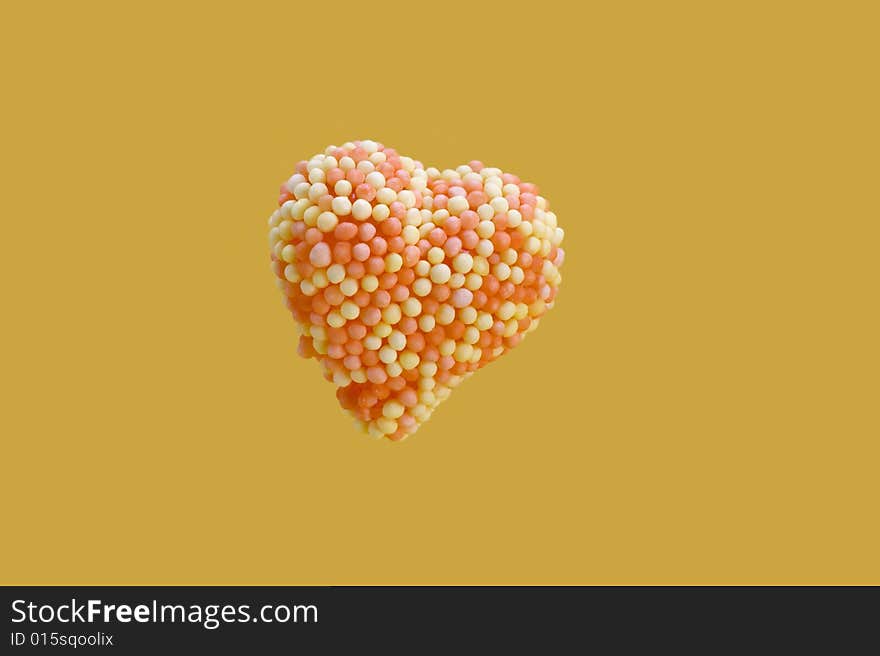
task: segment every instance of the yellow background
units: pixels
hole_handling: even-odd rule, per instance
[[[240,3],[18,3],[5,8],[2,24],[2,424],[2,583],[880,583],[878,521],[878,172],[877,17],[869,3],[537,3]],[[332,143],[370,137],[441,168],[478,158],[540,184],[566,230],[564,280],[558,305],[524,345],[460,387],[417,435],[398,446],[357,435],[313,362],[297,358],[294,328],[269,271],[265,222],[294,163]]]

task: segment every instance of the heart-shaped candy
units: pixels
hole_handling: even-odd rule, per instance
[[[296,172],[281,188],[279,207],[269,218],[272,269],[300,331],[299,355],[319,359],[326,379],[336,384],[339,403],[369,435],[399,440],[414,432],[463,379],[516,346],[553,304],[561,278],[563,230],[534,185],[477,161],[450,170],[431,169],[374,141],[366,140],[328,147],[324,153],[296,164]]]

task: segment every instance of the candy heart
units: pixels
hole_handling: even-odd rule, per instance
[[[452,169],[424,168],[422,164],[374,141],[366,140],[328,147],[324,153],[297,164],[295,173],[281,188],[279,207],[269,219],[272,269],[300,331],[299,355],[319,359],[326,379],[336,384],[338,401],[368,435],[399,440],[414,432],[463,379],[516,346],[553,304],[561,278],[563,230],[534,185],[477,161]]]

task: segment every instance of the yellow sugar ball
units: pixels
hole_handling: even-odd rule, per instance
[[[430,272],[430,280],[436,284],[445,284],[450,279],[451,273],[449,266],[441,262],[431,267]]]
[[[525,318],[528,314],[528,306],[524,303],[516,303],[516,309],[514,314],[514,318],[518,320]]]
[[[378,289],[379,284],[379,280],[376,276],[371,274],[367,274],[362,278],[360,282],[360,286],[366,291],[370,293]]]
[[[310,202],[306,199],[299,199],[293,206],[291,212],[291,218],[298,220],[303,220],[304,211],[310,206]]]
[[[352,204],[348,197],[342,196],[336,196],[331,202],[331,207],[334,213],[338,216],[346,216],[350,214],[352,208]]]
[[[312,184],[309,190],[308,197],[309,200],[314,203],[317,203],[320,198],[328,193],[328,189],[325,184],[321,183]]]
[[[436,323],[442,326],[450,325],[455,319],[455,310],[450,304],[441,304],[438,309],[436,316]]]
[[[512,266],[511,269],[510,278],[511,282],[517,285],[521,284],[524,279],[524,272],[522,268],[518,266]]]
[[[442,356],[447,356],[453,354],[456,348],[456,342],[451,339],[444,339],[441,343],[438,348],[439,352]]]
[[[307,227],[315,227],[317,222],[317,218],[320,213],[320,208],[316,205],[312,205],[305,209],[303,216],[303,220]]]
[[[316,225],[322,232],[328,233],[333,231],[338,223],[338,216],[332,212],[326,211],[328,212],[322,212],[318,217]]]
[[[430,379],[436,374],[438,370],[438,366],[436,362],[427,361],[420,364],[419,369],[419,374],[422,376]]]
[[[480,335],[480,331],[476,327],[471,325],[466,328],[464,333],[462,337],[462,341],[468,344],[472,345],[477,343],[479,339]]]
[[[510,266],[503,262],[500,262],[494,266],[493,271],[494,276],[500,281],[505,281],[510,277],[511,271]]]
[[[431,265],[427,260],[421,260],[417,262],[414,268],[414,271],[417,276],[424,277],[428,276],[430,271]]]
[[[317,183],[323,183],[325,180],[325,174],[323,169],[319,168],[314,168],[309,171],[309,181],[314,184]]]
[[[437,402],[445,400],[448,398],[452,391],[450,386],[445,386],[443,387],[438,387],[434,393],[437,398]]]
[[[380,361],[386,364],[394,362],[397,358],[397,351],[390,346],[387,345],[382,347],[379,351],[378,356]]]
[[[533,222],[533,235],[538,238],[542,239],[546,237],[547,230],[545,225],[537,216]]]
[[[385,338],[389,336],[393,329],[392,326],[385,322],[381,322],[373,327],[373,333],[377,336],[381,338]]]
[[[361,221],[365,220],[370,217],[373,209],[370,203],[363,199],[358,199],[353,203],[351,213],[354,218]]]
[[[366,373],[363,368],[359,368],[350,372],[350,377],[354,382],[363,384],[367,382]]]
[[[337,196],[344,197],[349,196],[352,192],[352,185],[347,179],[343,179],[336,182],[334,186],[334,192]]]
[[[411,351],[405,351],[399,355],[399,362],[402,368],[407,371],[415,368],[419,365],[420,359],[418,355]]]
[[[281,258],[285,261],[290,263],[294,262],[295,256],[294,257],[295,250],[293,244],[287,244],[282,248],[281,253]]]
[[[423,297],[428,295],[431,291],[432,285],[430,280],[426,278],[417,278],[412,284],[412,288],[414,293],[418,296]]]
[[[405,225],[412,226],[418,228],[423,221],[422,215],[422,211],[417,208],[411,208],[406,211],[404,222],[405,220]],[[426,215],[430,217],[430,210],[425,210]]]
[[[475,323],[478,315],[477,311],[474,307],[470,306],[465,307],[460,309],[458,313],[458,317],[465,325],[469,325]]]
[[[346,301],[341,304],[340,310],[340,314],[348,320],[353,320],[357,318],[360,313],[360,309],[358,305],[351,301]]]
[[[481,239],[478,243],[476,249],[477,254],[484,257],[488,258],[494,251],[494,245],[492,241],[488,239]]]
[[[401,309],[399,305],[395,303],[391,303],[382,310],[382,317],[384,322],[390,325],[394,325],[401,321],[402,315]]]
[[[478,274],[474,272],[466,274],[464,285],[468,290],[475,291],[480,289],[483,283],[483,278]]]
[[[463,196],[455,196],[448,199],[447,206],[448,212],[452,215],[457,216],[468,209],[468,200]]]
[[[465,343],[459,343],[454,350],[453,357],[457,362],[467,362],[473,354],[473,348],[471,344]]]
[[[421,315],[418,319],[418,325],[420,329],[424,332],[429,332],[435,328],[436,324],[436,320],[434,316],[428,315]]]
[[[327,279],[325,271],[321,269],[314,271],[311,277],[313,283],[317,288],[322,289],[329,285],[329,280]]]
[[[462,274],[470,272],[473,267],[474,261],[473,257],[467,253],[458,253],[453,260],[453,269],[457,272]]]
[[[508,211],[509,207],[508,201],[502,197],[496,197],[491,199],[490,204],[493,208],[497,214],[505,213]]]
[[[336,328],[340,328],[345,325],[346,320],[340,313],[335,311],[330,311],[332,312],[328,313],[326,321],[332,327]]]
[[[445,257],[445,252],[441,248],[434,246],[429,249],[427,253],[427,259],[429,263],[433,265],[438,264],[444,261]]]
[[[385,178],[383,174],[377,171],[374,171],[367,174],[365,180],[366,184],[367,184],[378,190],[384,188],[386,182]]]
[[[389,435],[394,433],[397,429],[398,425],[395,419],[390,418],[386,416],[383,416],[378,418],[375,422],[376,426],[381,430],[383,434]]]
[[[422,312],[422,303],[417,298],[409,297],[401,304],[402,313],[406,316],[411,317],[416,317]]]
[[[506,321],[511,318],[514,314],[516,310],[515,304],[509,301],[504,301],[498,308],[496,314],[502,321]]]
[[[475,324],[477,328],[481,331],[485,331],[489,330],[492,326],[494,322],[492,315],[488,313],[484,312],[480,312],[476,320]]]
[[[385,404],[382,410],[383,416],[393,419],[397,419],[403,415],[405,408],[399,401],[393,400],[388,400]]]
[[[311,186],[309,182],[301,182],[294,187],[294,194],[297,199],[304,199],[308,198]]]
[[[385,271],[391,273],[395,273],[401,269],[403,265],[403,259],[401,255],[397,253],[391,253],[385,256]]]
[[[482,239],[490,239],[494,235],[495,231],[495,224],[491,221],[480,221],[476,228],[476,232],[478,236]]]
[[[376,196],[376,200],[380,203],[387,205],[389,205],[397,199],[397,193],[392,189],[387,187],[383,187],[377,191]]]
[[[389,364],[386,364],[385,367],[388,376],[394,378],[400,376],[402,372],[402,368],[399,363],[396,361]]]
[[[415,194],[411,191],[409,189],[400,191],[397,195],[397,200],[402,203],[405,209],[408,210],[415,206],[416,199]]]
[[[327,276],[329,281],[334,284],[338,284],[345,279],[346,271],[343,265],[336,263],[328,267],[327,272]]]
[[[300,276],[296,269],[293,265],[289,264],[284,268],[284,275],[286,279],[290,282],[295,283],[300,280]]]
[[[317,289],[309,279],[305,279],[300,282],[300,288],[303,294],[307,296],[313,296],[317,293]]]
[[[354,295],[358,290],[358,282],[354,279],[350,278],[346,278],[341,282],[339,286],[341,291],[344,295],[349,297]],[[378,280],[377,283],[378,286]]]
[[[465,278],[464,273],[456,272],[451,275],[448,285],[451,289],[456,289],[460,288],[464,286]]]
[[[363,340],[364,348],[368,350],[375,351],[379,350],[382,345],[382,339],[375,335],[366,335]]]
[[[387,219],[390,215],[390,210],[388,206],[383,204],[377,204],[372,211],[372,216],[376,221],[381,222]]]
[[[480,256],[474,257],[473,271],[479,275],[484,276],[488,275],[490,270],[490,266],[487,258]]]
[[[397,330],[393,330],[388,337],[388,345],[397,351],[401,351],[405,348],[406,344],[406,337],[401,331]]]
[[[409,245],[413,245],[417,243],[420,239],[420,235],[417,227],[410,225],[406,225],[402,230],[401,234],[405,244]]]
[[[280,239],[284,241],[291,241],[293,237],[292,232],[293,222],[288,220],[284,220],[279,224],[278,229],[278,234]]]

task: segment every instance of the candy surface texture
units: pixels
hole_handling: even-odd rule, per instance
[[[561,280],[563,230],[536,186],[477,161],[444,171],[429,167],[375,141],[365,140],[328,147],[324,152],[297,164],[295,173],[281,188],[278,207],[268,220],[272,271],[299,330],[299,355],[319,360],[325,378],[336,385],[339,403],[353,417],[358,428],[371,436],[399,440],[415,432],[461,381],[519,344],[553,305]]]

